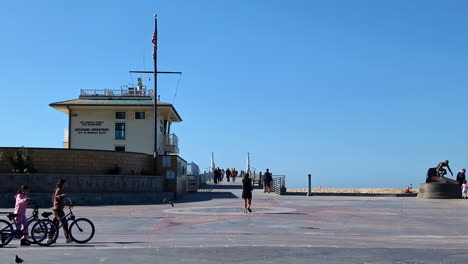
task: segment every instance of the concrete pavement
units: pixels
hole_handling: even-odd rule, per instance
[[[35,246],[19,248],[19,240],[14,240],[6,247],[0,249],[0,263],[14,263],[14,256],[18,255],[28,263],[225,263],[439,263],[468,263],[468,232],[465,227],[468,223],[468,200],[422,200],[406,197],[323,197],[279,196],[275,194],[265,194],[260,190],[255,190],[253,196],[252,213],[244,215],[240,198],[241,190],[239,185],[222,184],[217,186],[209,186],[201,192],[188,194],[173,207],[167,204],[132,206],[116,206],[76,207],[74,211],[77,216],[87,217],[93,221],[97,229],[95,237],[87,245],[65,244],[63,236],[59,237],[58,243],[46,248]],[[0,209],[4,212],[12,209]]]

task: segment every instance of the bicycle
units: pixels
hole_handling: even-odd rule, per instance
[[[69,213],[59,219],[58,224],[55,224],[57,228],[56,236],[53,238],[52,243],[56,242],[58,235],[58,230],[63,227],[62,221],[72,221],[68,228],[69,235],[74,242],[81,244],[86,243],[92,239],[95,233],[95,228],[93,223],[89,219],[85,218],[76,218],[72,210],[75,204],[71,200],[69,197],[64,197],[69,201],[65,204],[69,207]],[[45,219],[50,221],[49,216],[51,215],[45,215],[44,213],[42,214],[45,218]]]
[[[19,214],[9,213],[7,216],[10,222],[0,219],[0,248],[10,243],[11,240],[15,237],[19,239],[24,235],[22,234],[28,234],[28,230],[20,229],[23,224],[27,223],[27,228],[32,226],[31,233],[32,240],[26,239],[28,242],[32,244],[36,243],[42,246],[48,246],[52,243],[42,243],[48,237],[50,232],[53,232],[56,228],[52,221],[44,219],[39,219],[38,214],[38,210],[39,206],[33,201],[29,201],[34,205],[33,215],[20,222],[16,222],[16,218]],[[37,225],[40,221],[42,225]],[[47,215],[47,213],[43,213],[43,215]]]

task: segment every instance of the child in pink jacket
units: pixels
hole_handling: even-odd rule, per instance
[[[27,185],[23,185],[17,192],[16,197],[15,195],[16,200],[14,214],[19,214],[16,218],[16,223],[20,223],[26,220],[26,210],[29,205],[29,199],[27,195],[29,192],[29,188]],[[21,237],[21,241],[20,245],[23,246],[29,246],[30,244],[28,240],[27,242],[28,230],[28,225],[26,221],[18,226],[22,231],[23,229],[23,236]]]

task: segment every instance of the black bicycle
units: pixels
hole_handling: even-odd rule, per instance
[[[74,242],[82,244],[87,242],[91,240],[95,233],[95,228],[93,223],[89,219],[85,218],[76,218],[72,210],[75,204],[74,204],[69,197],[64,197],[69,201],[65,204],[69,207],[69,213],[62,217],[56,224],[58,230],[63,227],[62,221],[72,221],[68,228],[69,234],[71,238]],[[51,214],[43,214],[42,215],[46,220],[50,221],[49,217]],[[53,239],[52,243],[56,242],[58,235],[58,231],[56,235]]]
[[[54,236],[51,232],[56,232],[57,228],[52,221],[45,219],[39,219],[38,214],[38,209],[39,207],[33,200],[28,201],[34,206],[33,215],[20,222],[15,221],[18,214],[10,213],[7,216],[10,222],[0,219],[0,247],[7,245],[14,238],[21,238],[25,234],[31,233],[32,240],[28,238],[27,241],[31,243],[36,243],[42,246],[48,246],[52,243],[48,243],[46,238]],[[22,226],[27,222],[27,228],[22,229]],[[37,225],[40,221],[41,225]],[[28,228],[31,228],[29,233]]]

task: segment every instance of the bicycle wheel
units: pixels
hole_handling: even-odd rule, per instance
[[[95,228],[93,223],[89,220],[85,218],[80,218],[75,220],[74,220],[71,224],[69,228],[69,232],[72,239],[74,241],[81,244],[87,242],[93,238],[95,232]]]
[[[58,235],[58,229],[56,225],[50,220],[46,219],[44,219],[37,221],[33,226],[31,231],[31,235],[34,242],[41,246],[48,246],[54,242],[57,239]]]
[[[2,247],[6,245],[12,240],[14,231],[12,226],[11,223],[10,223],[5,220],[0,220],[0,247]]]
[[[27,225],[28,234],[27,232],[28,235],[26,239],[29,243],[34,244],[35,244],[35,243],[31,237],[32,231],[31,233],[32,229],[32,228],[34,225],[38,220],[36,219],[32,219],[27,222],[28,227]]]

